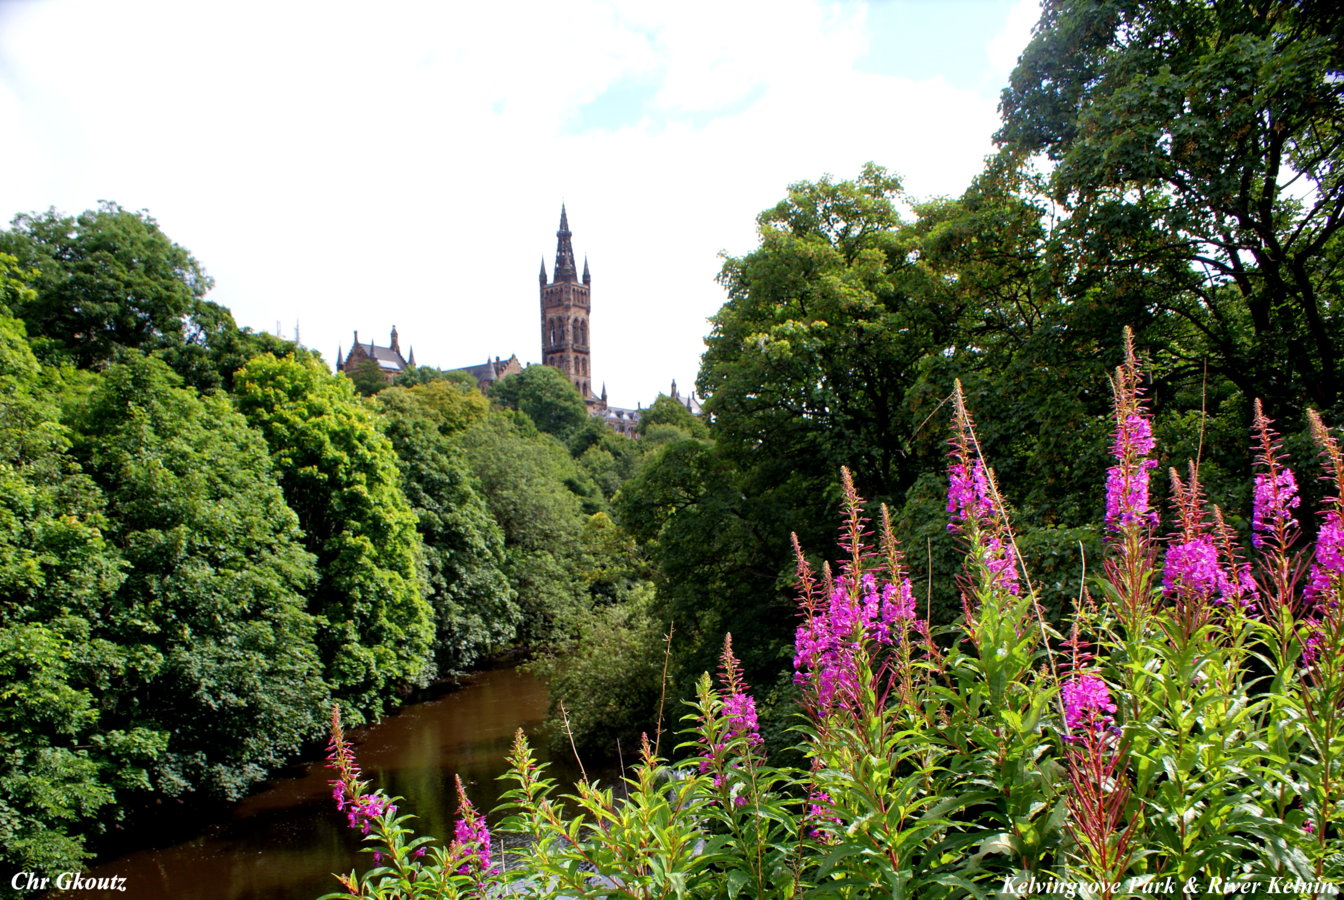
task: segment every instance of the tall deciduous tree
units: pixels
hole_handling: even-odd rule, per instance
[[[493,519],[498,522],[504,533],[509,580],[524,616],[519,628],[519,639],[532,646],[572,632],[590,604],[583,576],[584,560],[582,536],[584,513],[580,495],[596,489],[587,475],[555,438],[538,432],[531,419],[515,411],[496,410],[458,437]]]
[[[490,397],[507,408],[519,410],[529,416],[540,430],[566,442],[587,423],[588,418],[586,405],[578,390],[564,373],[550,366],[530,365],[523,370],[500,379],[491,386]]]
[[[317,557],[319,579],[308,607],[319,621],[319,643],[330,689],[358,715],[375,718],[386,708],[395,690],[430,677],[434,628],[418,558],[421,551],[415,515],[402,492],[395,452],[345,378],[331,375],[320,362],[310,358],[281,359],[267,353],[252,360],[235,375],[235,396],[239,409],[266,437],[288,504],[297,512],[308,549]]]
[[[745,257],[726,259],[720,278],[730,298],[714,319],[697,384],[722,449],[762,476],[762,486],[812,478],[832,485],[842,464],[864,473],[869,494],[887,496],[910,485],[918,471],[907,464],[913,430],[905,417],[905,399],[921,378],[921,364],[932,348],[948,346],[958,317],[946,293],[924,283],[925,271],[917,265],[917,248],[897,212],[902,195],[898,179],[870,163],[857,180],[836,182],[829,178],[792,185],[787,199],[759,216],[760,248]]]
[[[118,360],[126,350],[177,350],[207,341],[215,332],[234,329],[228,311],[203,299],[213,283],[193,256],[168,238],[146,212],[132,212],[105,201],[98,208],[73,217],[52,211],[16,216],[9,232],[0,233],[0,249],[14,254],[24,266],[36,270],[33,295],[17,305],[13,313],[24,320],[39,350],[65,356],[83,368]]]
[[[142,730],[121,730],[101,720],[101,695],[109,680],[125,670],[128,656],[96,630],[111,610],[110,600],[123,579],[123,560],[103,535],[108,525],[100,492],[69,455],[69,438],[25,335],[24,323],[8,315],[8,310],[32,297],[14,257],[0,253],[0,686],[0,865],[11,871],[58,871],[79,868],[85,855],[84,836],[95,822],[112,818],[110,808],[120,787],[145,785],[145,768],[163,749],[167,736]]]
[[[320,730],[327,695],[314,642],[317,629],[303,598],[315,580],[312,557],[303,549],[298,523],[277,485],[265,442],[221,394],[200,399],[159,360],[139,358],[111,368],[73,418],[77,432],[74,452],[107,496],[108,536],[127,562],[126,576],[94,632],[112,639],[135,661],[109,685],[102,699],[104,727],[144,727],[168,736],[168,747],[153,765],[153,787],[168,796],[194,791],[234,800]]]
[[[1187,334],[1163,350],[1197,369],[1205,362],[1248,396],[1262,396],[1275,408],[1287,408],[1294,396],[1325,406],[1338,405],[1344,392],[1339,352],[1344,331],[1340,302],[1341,227],[1344,221],[1344,20],[1329,3],[1271,0],[1243,3],[1188,3],[1177,0],[1130,0],[1102,3],[1050,0],[1003,96],[1000,142],[1022,153],[1042,153],[1054,162],[1050,188],[1067,215],[1062,230],[1070,299],[1087,304],[1125,303],[1179,321]]]
[[[418,519],[418,529],[423,543],[428,597],[435,613],[435,651],[440,673],[461,672],[476,664],[485,654],[512,641],[521,617],[516,595],[505,577],[504,537],[474,486],[462,451],[450,440],[462,427],[462,412],[472,408],[472,398],[479,402],[480,415],[484,417],[484,401],[473,387],[466,392],[459,384],[440,380],[409,387],[390,387],[376,395],[385,430],[394,447],[402,477],[402,488]]]

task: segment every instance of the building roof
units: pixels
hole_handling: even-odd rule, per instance
[[[395,325],[392,330],[390,347],[379,346],[371,341],[366,343],[359,341],[357,330],[354,334],[354,340],[350,352],[343,357],[339,349],[337,356],[337,369],[344,371],[351,369],[365,359],[371,359],[377,363],[382,372],[395,375],[414,363],[414,353],[412,349],[409,360],[400,351],[398,334]]]
[[[450,371],[461,371],[468,374],[482,384],[497,380],[505,374],[522,370],[515,354],[505,361],[497,356],[492,359],[488,358],[483,364],[461,367]]]

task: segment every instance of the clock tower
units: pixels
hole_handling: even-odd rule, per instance
[[[591,277],[586,258],[581,280],[577,272],[565,208],[562,204],[553,276],[549,284],[543,258],[539,277],[543,363],[565,372],[590,407],[601,401],[593,393],[591,385],[589,331]]]

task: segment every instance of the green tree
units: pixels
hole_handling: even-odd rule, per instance
[[[477,385],[476,380],[462,370],[443,370],[428,366],[420,366],[412,365],[406,367],[395,376],[393,384],[402,387],[410,387],[440,381],[448,381],[468,389],[475,389]]]
[[[316,580],[312,558],[302,547],[298,522],[277,485],[265,442],[221,395],[200,398],[157,360],[141,358],[110,368],[82,409],[75,411],[75,455],[105,493],[109,525],[105,533],[127,562],[126,576],[96,631],[112,638],[135,662],[103,694],[104,727],[144,728],[170,737],[152,772],[154,789],[171,796],[194,791],[234,800],[322,729],[326,696],[315,646],[315,622],[305,610],[304,594]]]
[[[600,429],[594,440],[583,449],[576,458],[579,464],[592,479],[606,499],[610,500],[625,482],[635,474],[644,448],[639,441],[617,433],[596,419],[590,419]],[[571,445],[571,454],[577,449],[577,445]]]
[[[376,394],[386,388],[389,384],[379,363],[371,358],[365,358],[356,365],[353,371],[348,373],[351,382],[356,392],[362,396],[368,397]]]
[[[582,535],[585,518],[583,498],[597,489],[556,438],[540,433],[529,418],[513,411],[497,410],[458,437],[492,517],[502,528],[505,540],[508,576],[523,613],[518,636],[529,647],[572,633],[591,604],[583,577],[584,559]]]
[[[59,422],[59,408],[51,401],[50,374],[42,372],[26,340],[24,325],[6,310],[31,299],[25,273],[11,256],[0,254],[0,863],[9,871],[58,871],[79,868],[85,856],[84,839],[99,821],[110,821],[117,788],[145,785],[145,767],[162,749],[167,736],[117,729],[100,720],[102,690],[128,666],[127,656],[94,629],[110,610],[110,599],[123,579],[123,560],[103,536],[108,524],[99,490],[70,457],[68,432]]]
[[[613,503],[617,521],[638,542],[653,564],[657,601],[652,615],[662,626],[673,622],[678,636],[673,646],[677,690],[685,697],[701,672],[713,670],[724,632],[736,634],[751,676],[758,683],[772,683],[782,660],[781,649],[791,640],[794,618],[788,611],[792,603],[786,575],[791,565],[789,533],[806,525],[786,520],[790,513],[806,506],[805,499],[786,492],[753,492],[743,489],[750,477],[718,451],[713,442],[690,438],[663,445],[645,462],[638,474],[623,486]]]
[[[391,387],[376,395],[385,431],[394,447],[402,477],[402,488],[418,519],[418,528],[423,544],[428,598],[434,609],[436,630],[435,653],[440,673],[464,672],[493,649],[512,641],[521,618],[516,595],[504,575],[504,536],[471,482],[464,455],[449,438],[463,427],[459,418],[469,396],[451,381],[433,381],[413,387]],[[484,399],[473,388],[470,392],[479,403],[484,416]]]
[[[650,406],[641,412],[638,433],[641,438],[647,436],[650,427],[668,425],[681,429],[688,437],[705,438],[709,436],[708,429],[704,422],[681,403],[664,394],[660,394]]]
[[[550,366],[530,365],[523,370],[507,376],[494,383],[490,389],[490,397],[504,407],[524,412],[541,431],[566,442],[588,422],[587,406],[578,390],[564,373]]]
[[[569,751],[564,725],[566,720],[579,752],[612,759],[621,747],[635,747],[641,733],[655,735],[663,657],[663,627],[655,616],[652,585],[644,584],[623,602],[598,608],[582,622],[575,638],[536,661],[535,668],[548,682],[550,742],[556,753]]]
[[[907,396],[918,387],[925,358],[954,342],[959,315],[950,295],[927,283],[927,271],[917,264],[918,246],[895,206],[903,198],[898,180],[871,163],[855,181],[803,183],[791,185],[788,198],[759,217],[760,248],[745,257],[726,259],[720,278],[730,297],[714,319],[697,385],[722,453],[740,459],[758,481],[755,487],[833,485],[841,465],[863,474],[866,492],[883,497],[904,491],[920,472],[908,460],[917,424],[906,416]]]
[[[319,578],[308,608],[317,617],[322,658],[330,690],[359,716],[376,718],[389,705],[396,690],[430,678],[434,627],[418,558],[422,551],[415,514],[402,493],[395,452],[371,413],[356,397],[348,379],[332,375],[313,358],[279,359],[267,353],[250,361],[235,377],[235,399],[240,410],[265,436],[287,501],[299,517],[307,548],[316,556]]]
[[[1297,398],[1337,408],[1344,388],[1339,363],[1344,318],[1339,311],[1340,227],[1344,222],[1344,90],[1344,21],[1329,3],[1270,0],[1245,4],[1139,0],[1099,4],[1070,0],[1050,0],[1002,98],[1003,126],[997,140],[1020,154],[1041,153],[1054,163],[1050,191],[1065,214],[1058,237],[1069,301],[1087,306],[1118,305],[1173,320],[1182,327],[1178,340],[1163,343],[1162,354],[1196,373],[1209,370],[1248,397],[1262,396],[1272,409],[1290,409]]]
[[[444,437],[451,437],[484,420],[490,409],[489,403],[472,382],[468,384],[452,379],[435,379],[410,385],[398,385],[400,389],[381,394],[378,398],[378,408],[430,421]]]
[[[203,299],[213,283],[193,256],[166,236],[147,212],[132,212],[105,201],[98,208],[71,218],[52,211],[16,216],[10,231],[0,233],[0,250],[13,254],[24,267],[38,270],[31,283],[33,294],[14,306],[13,314],[24,320],[41,356],[69,359],[81,367],[104,365],[120,359],[126,350],[182,350],[190,345],[203,345],[220,333],[235,330],[231,316],[222,308]]]

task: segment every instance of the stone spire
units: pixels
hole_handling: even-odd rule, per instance
[[[546,271],[543,257],[541,261],[539,277],[540,283],[544,287],[547,282],[547,273]]]
[[[587,258],[585,256],[585,263],[582,278],[582,282],[586,285],[591,285],[591,277]]]
[[[400,353],[399,344],[399,335],[396,326],[394,325],[391,330],[390,343],[390,348],[393,352]]]
[[[559,229],[557,233],[557,248],[553,283],[576,283],[578,279],[565,207],[563,203]]]

